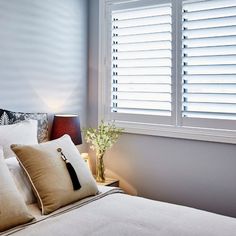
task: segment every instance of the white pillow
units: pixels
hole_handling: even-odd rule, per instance
[[[12,158],[5,159],[5,161],[10,171],[18,190],[21,194],[24,199],[25,203],[28,204],[36,203],[37,200],[36,199],[33,193],[30,182],[29,182],[28,178],[19,164],[19,163],[16,158],[17,157],[10,157]]]
[[[38,144],[37,135],[37,120],[25,120],[23,121],[15,124],[9,125],[4,125],[0,126],[0,145],[3,147],[4,157],[7,158],[11,157],[15,155],[11,149],[10,146],[11,144],[15,143],[27,145]]]

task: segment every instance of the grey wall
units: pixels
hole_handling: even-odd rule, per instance
[[[4,0],[0,0],[0,107],[17,111],[33,112],[64,113],[75,113],[79,114],[82,125],[86,127],[87,115],[87,53],[88,5],[86,0],[14,0],[8,1]]]
[[[236,217],[236,146],[234,145],[176,139],[141,135],[125,134],[120,139],[116,145],[107,154],[105,162],[107,169],[107,173],[117,177],[121,180],[121,186],[129,192],[153,199],[180,204]],[[96,126],[97,122],[97,103],[98,57],[98,28],[99,22],[98,20],[99,0],[90,0],[89,13],[89,72],[89,109],[88,117],[90,117],[89,122],[90,126]],[[93,153],[89,154],[94,157]]]

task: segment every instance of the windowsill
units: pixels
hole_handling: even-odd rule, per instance
[[[125,128],[124,132],[127,133],[147,135],[174,138],[188,139],[193,140],[206,141],[224,143],[232,144],[236,144],[236,131],[229,130],[211,129],[207,128],[187,127],[175,127],[168,125],[162,125],[150,124],[130,122],[116,121],[115,122],[117,127]]]

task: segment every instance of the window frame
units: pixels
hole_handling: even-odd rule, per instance
[[[115,117],[110,110],[110,96],[111,80],[109,75],[110,67],[110,61],[106,58],[110,56],[109,46],[110,42],[106,28],[110,23],[107,20],[107,3],[112,2],[122,2],[122,0],[99,0],[99,33],[98,38],[99,52],[98,65],[99,69],[98,78],[98,120],[110,121],[115,120],[116,125],[119,127],[126,128],[124,132],[129,133],[176,138],[227,143],[236,144],[236,130],[230,129],[236,121],[226,120],[220,120],[197,118],[188,118],[186,122],[185,117],[182,117],[182,1],[170,0],[168,1],[172,3],[172,17],[173,21],[172,26],[172,106],[172,115],[167,123],[166,121],[166,117],[156,116],[150,116],[140,115],[141,119],[133,121],[132,117],[137,116],[132,114],[122,114],[116,113]],[[212,127],[208,125],[215,121],[217,122],[228,124],[225,129]],[[118,117],[125,118],[125,121],[113,119]],[[163,3],[163,0],[158,2]],[[153,0],[157,2],[158,0]]]

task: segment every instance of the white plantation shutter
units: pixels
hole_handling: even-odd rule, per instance
[[[236,143],[236,0],[100,0],[102,4],[100,8],[100,19],[101,23],[99,42],[99,90],[99,118],[108,121],[114,120],[117,125],[124,128],[127,132],[160,136],[223,142]]]
[[[236,120],[236,1],[232,0],[208,0],[202,1],[183,2],[183,31],[182,29],[183,38],[182,60],[183,66],[183,85],[182,115],[185,122],[189,118],[199,118],[232,120]]]
[[[130,1],[117,4],[113,3],[111,7],[111,17],[112,21],[111,28],[111,90],[111,110],[113,117],[117,118],[116,114],[131,114],[135,115],[158,116],[171,116],[171,112],[172,108],[171,103],[172,99],[171,78],[171,68],[172,64],[171,60],[172,40],[171,30],[172,26],[171,7],[170,3],[157,4],[161,1],[152,1],[151,6],[147,3],[151,1]]]

